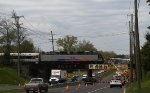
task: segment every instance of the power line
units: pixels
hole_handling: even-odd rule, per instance
[[[36,43],[35,45],[43,44],[48,43],[50,42],[48,40],[48,42]]]
[[[109,37],[114,36],[127,35],[127,32],[123,32],[121,33],[116,33],[104,34],[102,36],[102,34],[94,36],[76,36],[79,37],[87,37],[91,38],[104,37]]]
[[[41,31],[36,28],[24,17],[24,19],[31,27],[37,31],[39,31],[35,33],[41,32],[38,34],[45,33]],[[47,33],[46,32],[46,34],[47,34]]]
[[[47,35],[48,37],[48,34],[44,34],[40,33],[42,34],[36,33],[38,32],[29,28],[25,27],[27,30],[28,31],[32,33],[33,35],[37,35],[37,37],[41,38],[39,39],[44,39],[46,38],[42,36],[42,38],[38,36],[44,35]]]
[[[36,28],[24,17],[24,19],[33,29],[27,28],[30,32],[34,32],[32,33],[39,36],[35,36],[37,39],[37,37],[41,39],[42,40],[44,40],[45,39],[46,41],[45,37],[41,36],[43,37],[39,37],[44,34],[47,35],[48,35],[48,34],[40,31]],[[33,30],[34,28],[36,30]],[[37,33],[37,31],[38,31],[38,32]],[[33,38],[33,37],[32,36],[32,38]],[[48,40],[48,39],[47,38],[47,40]]]

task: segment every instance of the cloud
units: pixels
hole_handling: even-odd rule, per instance
[[[93,0],[93,1],[102,3],[103,2],[111,2],[115,0]]]
[[[112,33],[116,33],[116,34],[124,32],[128,32],[128,24],[127,24],[130,19],[127,15],[128,14],[133,13],[133,9],[131,9],[133,6],[133,2],[131,3],[130,4],[131,0],[60,0],[12,0],[1,0],[0,2],[0,6],[1,12],[6,13],[10,13],[13,9],[16,10],[17,14],[20,15],[24,15],[28,22],[27,23],[24,19],[21,19],[25,26],[38,31],[38,37],[36,37],[32,38],[39,47],[46,51],[51,49],[50,43],[45,43],[45,46],[43,46],[42,42],[47,42],[51,35],[47,34],[47,36],[44,35],[45,39],[40,37],[39,39],[39,31],[41,31],[45,33],[50,33],[51,29],[55,35],[56,33],[55,38],[58,38],[67,35],[73,35],[77,36],[80,40],[84,40],[83,39],[91,41],[99,50],[113,50],[118,53],[126,53],[127,55],[127,52],[121,50],[126,49],[128,49],[129,44],[128,41],[128,34],[122,34],[114,36],[111,36]],[[147,13],[149,7],[146,5],[144,1],[141,1],[140,6],[139,18],[140,33],[145,33],[146,28],[145,27],[149,25],[149,16]],[[141,37],[141,44],[143,44],[144,40],[143,34]],[[34,28],[30,25],[29,25],[29,21],[34,27]],[[106,35],[109,34],[111,35]]]

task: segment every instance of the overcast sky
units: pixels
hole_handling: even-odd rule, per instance
[[[134,0],[0,0],[0,16],[5,17],[11,17],[11,13],[14,9],[18,15],[24,16],[25,17],[20,19],[20,22],[24,23],[23,24],[23,26],[30,29],[31,30],[27,31],[28,34],[28,38],[31,38],[34,42],[34,44],[42,50],[47,51],[52,51],[52,45],[49,39],[51,39],[50,31],[53,31],[54,37],[56,39],[62,37],[66,35],[72,35],[78,37],[78,40],[84,40],[89,41],[94,44],[94,45],[98,50],[109,51],[113,51],[119,54],[129,54],[129,34],[128,21],[130,20],[130,16],[126,16],[134,12],[133,7],[134,9]],[[140,46],[144,45],[145,40],[144,36],[148,30],[147,28],[150,24],[150,16],[148,13],[150,9],[147,4],[145,0],[141,0],[139,4],[139,19],[140,41]],[[56,43],[55,45],[55,49],[57,49]]]

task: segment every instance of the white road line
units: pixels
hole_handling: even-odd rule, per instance
[[[126,93],[126,88],[124,88],[124,93]]]
[[[108,86],[98,89],[88,92],[88,93],[92,93],[97,91],[110,87]]]

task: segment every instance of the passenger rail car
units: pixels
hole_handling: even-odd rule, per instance
[[[39,62],[39,55],[40,57],[39,53],[21,53],[19,54],[20,58],[20,62],[36,62],[34,63]],[[18,62],[18,53],[10,53],[10,61],[13,62]],[[0,56],[4,56],[4,53],[0,53]]]

